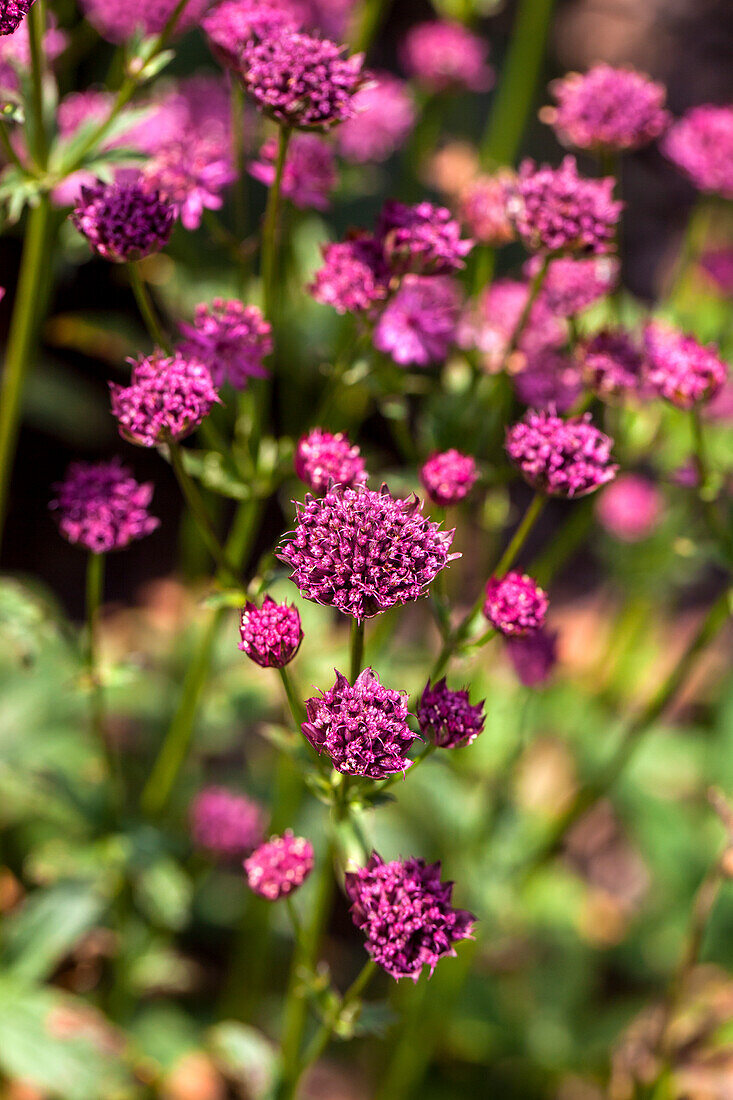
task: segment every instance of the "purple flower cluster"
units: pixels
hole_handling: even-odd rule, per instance
[[[484,702],[471,706],[468,690],[452,690],[448,688],[445,677],[433,685],[428,681],[418,704],[417,717],[420,731],[425,740],[434,742],[438,747],[452,749],[466,746],[472,743],[483,730],[485,723]]]
[[[406,72],[431,93],[463,89],[475,92],[487,91],[492,85],[494,78],[492,69],[487,62],[489,47],[487,42],[471,32],[460,23],[446,20],[432,20],[415,25],[407,32],[400,51],[402,63]]]
[[[205,15],[201,22],[202,27],[208,38],[213,53],[222,64],[235,70],[238,66],[241,54],[246,46],[281,31],[298,29],[299,21],[295,12],[290,10],[287,4],[270,2],[266,0],[224,0]]]
[[[366,481],[368,476],[365,465],[358,446],[352,444],[343,433],[332,434],[319,428],[314,428],[299,440],[294,457],[294,466],[297,477],[306,484],[314,493],[321,494],[326,492],[332,483],[351,488]]]
[[[111,461],[92,464],[77,462],[70,465],[63,481],[54,486],[57,496],[50,502],[50,508],[56,512],[61,534],[70,542],[82,546],[93,553],[100,554],[121,549],[153,532],[159,525],[159,520],[150,514],[148,509],[153,495],[153,483],[138,483],[117,458]]]
[[[461,193],[459,203],[459,212],[461,220],[467,227],[477,241],[494,247],[506,244],[514,238],[514,228],[508,214],[508,204],[514,180],[513,174],[505,170],[492,175],[481,175],[474,179]]]
[[[656,485],[647,478],[637,474],[630,473],[622,475],[599,495],[596,506],[596,514],[600,523],[608,532],[621,541],[632,543],[645,539],[656,527],[661,516],[663,505],[661,496]]]
[[[669,124],[670,117],[665,108],[666,88],[643,74],[628,69],[616,68],[600,63],[584,74],[571,73],[549,85],[558,106],[543,109],[539,116],[553,127],[561,143],[581,149],[619,151],[635,149],[647,144],[659,136]]]
[[[245,871],[250,889],[267,900],[274,901],[292,893],[302,885],[313,869],[314,863],[314,853],[312,844],[307,839],[295,836],[289,829],[281,836],[275,836],[258,847],[244,863]]]
[[[507,431],[506,452],[530,485],[553,496],[573,498],[591,493],[615,477],[618,468],[611,460],[612,440],[590,422],[590,414],[565,420],[549,412],[529,411],[523,419]]]
[[[580,345],[580,355],[583,373],[590,386],[598,396],[605,398],[638,391],[642,381],[644,361],[643,356],[630,333],[622,328],[602,330]]]
[[[380,242],[366,233],[356,233],[342,242],[328,244],[323,247],[324,264],[316,273],[308,289],[314,298],[321,303],[332,307],[340,313],[369,313],[376,304],[387,297],[390,275]]]
[[[406,693],[384,687],[370,667],[361,672],[353,685],[337,670],[334,688],[306,701],[306,720],[301,727],[304,735],[319,754],[325,750],[335,769],[344,774],[368,777],[377,780],[405,771],[411,763],[406,754],[417,737],[406,723],[409,715]]]
[[[219,786],[210,786],[201,790],[194,799],[190,808],[190,824],[192,837],[195,845],[228,860],[240,859],[257,846],[263,839],[265,824],[264,812],[259,804],[245,796]]]
[[[536,687],[546,682],[557,662],[557,634],[541,628],[532,634],[522,637],[506,637],[506,650],[517,676],[522,684],[527,687]]]
[[[412,364],[422,368],[445,359],[454,340],[460,316],[461,296],[459,286],[450,277],[422,277],[408,274],[402,281],[397,292],[390,300],[381,314],[374,331],[374,347],[392,357],[394,361],[404,366]]]
[[[373,852],[366,866],[345,875],[345,886],[347,894],[352,903],[351,912],[354,923],[365,935],[367,952],[395,981],[407,976],[416,982],[425,966],[432,972],[440,958],[456,955],[454,943],[470,938],[475,918],[467,911],[451,906],[452,882],[442,883],[440,879],[440,863],[428,864],[418,859],[385,863],[377,853]]]
[[[207,367],[197,360],[185,358],[179,352],[168,358],[163,352],[157,350],[150,356],[130,361],[133,367],[130,385],[126,386],[110,383],[112,411],[119,423],[120,434],[131,442],[148,447],[171,440],[181,440],[195,430],[219,398]]]
[[[336,134],[339,153],[346,159],[357,164],[380,162],[387,160],[392,153],[399,149],[414,126],[415,118],[415,107],[408,89],[403,81],[388,73],[372,74],[372,80],[357,92],[353,99],[354,115],[343,123]]]
[[[729,199],[733,198],[733,106],[702,105],[692,109],[672,125],[665,137],[662,148],[665,155],[682,170],[699,190],[720,195]]]
[[[282,179],[282,194],[301,209],[326,210],[330,203],[330,195],[338,183],[333,146],[316,134],[294,134],[289,144]],[[250,174],[268,187],[274,184],[278,143],[276,138],[269,138],[261,148],[258,160],[251,163],[249,167]]]
[[[400,275],[407,273],[422,275],[444,275],[465,267],[464,258],[473,246],[473,241],[460,239],[460,227],[447,208],[435,206],[427,201],[412,206],[393,200],[388,200],[383,206],[377,228],[377,236],[382,242],[385,258],[393,273]]]
[[[256,306],[244,306],[239,300],[225,300],[217,298],[209,305],[202,303],[196,307],[193,324],[181,323],[180,328],[184,338],[179,348],[180,355],[204,364],[208,369],[215,387],[219,388],[227,382],[238,390],[245,389],[251,378],[259,378],[268,376],[262,362],[272,351],[273,345],[270,325]]]
[[[147,191],[138,182],[106,184],[99,182],[90,187],[83,186],[71,219],[76,228],[88,241],[93,250],[105,259],[115,262],[130,262],[161,250],[169,242],[176,216],[174,207],[156,192]]]
[[[422,502],[417,499],[394,499],[385,485],[379,492],[361,486],[348,490],[334,486],[320,499],[307,496],[304,505],[298,505],[296,529],[286,536],[280,547],[278,557],[292,567],[291,577],[305,598],[337,609],[362,621],[390,608],[421,597],[440,571],[459,555],[449,553],[454,531],[445,531],[422,514]]]
[[[682,409],[689,409],[712,398],[722,388],[727,376],[727,365],[720,358],[714,345],[704,347],[692,337],[663,322],[657,321],[648,324],[643,332],[647,363],[646,379],[653,390],[666,400]]]
[[[286,603],[278,604],[268,594],[260,608],[248,600],[240,616],[240,632],[241,640],[237,647],[261,668],[283,668],[295,657],[302,641],[303,634],[299,612],[295,606]]]
[[[144,177],[147,186],[164,197],[176,210],[184,227],[190,231],[199,228],[205,210],[219,210],[223,204],[222,192],[233,182],[236,176],[229,154],[223,151],[217,141],[187,137],[184,141],[172,143],[161,149],[151,163],[145,168]]]
[[[546,593],[530,576],[516,572],[510,572],[500,578],[493,577],[487,582],[483,610],[483,614],[496,630],[509,637],[523,637],[534,633],[543,627],[549,603]]]
[[[618,260],[614,257],[604,255],[585,258],[559,257],[549,264],[540,292],[541,301],[553,315],[564,318],[575,316],[609,293],[618,282],[619,268]],[[536,275],[542,262],[540,256],[532,256],[523,268],[528,278]]]
[[[504,362],[509,343],[523,313],[529,292],[529,283],[508,279],[501,279],[493,283],[480,295],[475,307],[465,314],[458,329],[458,342],[462,347],[475,349],[482,358],[485,369],[490,372],[498,371]],[[550,311],[541,294],[533,305],[518,344],[518,352],[524,357],[543,351],[547,348],[560,348],[566,341],[566,325]]]
[[[116,44],[122,43],[133,37],[136,32],[141,31],[146,35],[153,35],[161,32],[176,8],[177,0],[84,0],[80,0],[85,15],[103,37]],[[177,31],[183,32],[199,24],[202,16],[210,4],[210,0],[189,0],[177,24]]]
[[[35,0],[6,0],[0,11],[0,36],[12,35],[17,29],[22,21],[28,14]]]
[[[434,454],[425,462],[420,471],[420,479],[432,502],[442,507],[453,505],[464,499],[477,479],[478,475],[476,464],[473,457],[465,455],[455,449],[449,449],[448,451]]]
[[[578,252],[603,253],[612,250],[616,227],[623,204],[613,199],[614,178],[610,177],[599,179],[584,178],[578,174],[575,158],[567,155],[558,169],[545,165],[538,167],[530,159],[522,162],[510,206],[510,213],[520,237],[530,250],[542,250],[550,252]]]

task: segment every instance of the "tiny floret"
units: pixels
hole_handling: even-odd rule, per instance
[[[153,483],[138,483],[118,458],[109,462],[93,463],[72,463],[68,468],[65,479],[54,487],[56,494],[49,507],[56,513],[60,532],[70,543],[79,545],[94,553],[100,554],[121,549],[153,532],[159,525],[159,520],[148,511],[153,492]]]
[[[543,627],[549,603],[546,593],[530,576],[516,572],[510,572],[500,578],[493,577],[487,582],[483,611],[484,615],[496,630],[509,637],[522,637],[534,633]]]
[[[388,200],[383,207],[376,232],[383,242],[385,257],[393,271],[398,274],[410,273],[421,275],[448,274],[465,266],[464,258],[473,246],[473,240],[460,238],[460,226],[448,209],[425,201],[412,206],[393,200]]]
[[[314,868],[314,851],[311,842],[304,838],[294,836],[292,831],[288,830],[281,836],[275,836],[258,847],[244,863],[248,884],[253,891],[267,900],[275,901],[294,892],[301,886]]]
[[[692,337],[663,322],[655,321],[648,324],[643,332],[646,355],[646,379],[653,390],[670,403],[682,409],[690,409],[713,398],[724,384],[728,371],[727,365],[719,356],[715,345],[703,346]]]
[[[617,225],[623,204],[613,198],[614,181],[612,177],[592,179],[578,175],[575,157],[567,156],[558,169],[543,165],[538,167],[530,160],[524,161],[520,168],[514,193],[509,204],[510,215],[523,242],[529,249],[554,252],[604,253],[612,249]]]
[[[614,478],[618,468],[611,460],[612,440],[591,423],[590,415],[564,420],[550,412],[537,412],[530,410],[522,420],[507,430],[506,452],[530,485],[551,495],[571,498],[586,495]]]
[[[432,502],[443,507],[458,503],[466,497],[478,477],[478,473],[475,460],[471,456],[465,455],[454,448],[445,452],[433,454],[424,464],[420,472],[420,479]]]
[[[122,263],[138,260],[165,247],[171,235],[176,216],[175,208],[155,191],[146,190],[139,182],[106,184],[99,182],[90,187],[82,186],[78,202],[70,217],[75,227],[88,241],[94,252],[108,260]]]
[[[471,706],[468,690],[452,690],[448,688],[445,677],[433,685],[428,681],[420,699],[417,709],[417,718],[421,733],[425,740],[434,742],[438,747],[451,749],[466,746],[472,743],[483,730],[485,722],[484,702]]]
[[[195,845],[228,860],[240,859],[253,850],[263,839],[265,824],[263,808],[257,803],[244,795],[219,786],[209,786],[200,791],[193,800],[190,809],[190,825],[192,838]]]
[[[131,361],[133,367],[130,385],[126,386],[110,383],[112,411],[119,423],[120,434],[130,442],[149,447],[172,440],[181,440],[194,431],[219,399],[207,366],[197,360],[187,358],[178,353],[168,357],[159,349],[150,356]]]
[[[286,603],[278,604],[270,596],[266,596],[260,609],[249,600],[240,615],[240,629],[241,641],[237,647],[262,668],[283,668],[295,657],[302,641],[303,634],[299,612],[295,606]]]
[[[367,477],[366,467],[358,446],[352,444],[343,433],[332,434],[319,428],[315,428],[299,439],[294,458],[294,466],[297,477],[307,485],[314,493],[320,494],[325,493],[332,483],[351,488],[366,481]]]
[[[180,328],[184,338],[179,347],[181,355],[199,361],[207,367],[215,386],[220,387],[226,383],[239,390],[245,389],[251,378],[260,378],[268,376],[262,361],[272,352],[271,326],[256,306],[245,306],[241,301],[216,298],[210,305],[202,303],[196,307],[193,324],[181,323]]]

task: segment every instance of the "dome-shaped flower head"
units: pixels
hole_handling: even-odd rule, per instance
[[[591,493],[615,478],[618,467],[611,461],[612,440],[593,425],[589,413],[581,417],[564,420],[550,412],[529,411],[522,420],[507,430],[506,450],[510,459],[519,469],[526,481],[536,489],[553,496],[573,498]]]
[[[99,554],[121,549],[151,533],[159,526],[159,520],[150,514],[149,507],[153,493],[153,483],[138,483],[118,458],[108,462],[93,463],[71,463],[64,480],[54,486],[57,496],[50,502],[50,508],[56,513],[60,532],[69,542],[82,546],[93,553]]]
[[[294,134],[289,144],[282,179],[282,194],[301,209],[326,210],[330,204],[330,197],[338,181],[333,146],[316,134]],[[278,143],[276,138],[269,138],[261,148],[258,160],[251,163],[249,167],[250,174],[268,187],[274,183],[275,178]]]
[[[401,147],[414,125],[415,119],[415,107],[408,88],[403,81],[389,73],[380,73],[372,75],[372,80],[357,92],[353,101],[355,115],[343,123],[337,133],[338,152],[346,159],[359,164],[384,162],[393,153]]]
[[[312,844],[307,839],[295,836],[288,830],[281,836],[275,836],[258,847],[244,863],[245,870],[249,886],[254,892],[268,900],[275,901],[294,892],[302,885],[314,867],[314,853]]]
[[[71,219],[75,227],[88,241],[93,250],[105,259],[117,262],[130,262],[159,251],[168,244],[176,217],[175,208],[156,192],[148,190],[138,182],[126,182],[106,184],[99,182],[89,187],[83,186]]]
[[[383,206],[377,226],[377,236],[381,239],[385,256],[393,272],[400,274],[410,273],[422,275],[449,274],[465,266],[464,258],[473,246],[473,241],[460,239],[460,226],[447,208],[423,202],[411,206],[394,200],[387,200]]]
[[[179,348],[180,355],[203,363],[208,369],[215,387],[219,388],[226,382],[239,390],[245,389],[251,378],[260,378],[268,376],[262,362],[272,351],[273,345],[270,325],[256,306],[244,306],[240,301],[216,298],[210,305],[202,303],[196,307],[193,324],[181,323],[180,328],[184,338]]]
[[[295,13],[287,4],[257,0],[224,0],[204,15],[201,24],[214,54],[223,65],[237,69],[242,51],[247,45],[284,30],[296,30],[299,24]]]
[[[453,883],[440,881],[440,863],[427,864],[421,859],[386,862],[374,851],[366,866],[345,875],[345,890],[351,902],[351,913],[354,924],[364,933],[366,952],[395,980],[407,977],[416,982],[425,966],[431,975],[437,963],[443,957],[456,955],[454,943],[471,937],[475,917],[467,911],[454,908],[451,903]]]
[[[387,298],[390,273],[385,261],[381,244],[373,237],[365,233],[357,233],[344,241],[322,246],[324,264],[315,274],[313,281],[308,288],[309,293],[320,303],[331,306],[340,313],[369,313],[377,302]]]
[[[549,264],[540,292],[542,302],[552,314],[564,318],[571,317],[581,312],[613,290],[618,281],[619,263],[615,257],[603,255],[584,258],[558,257]],[[524,274],[529,278],[535,277],[543,261],[540,256],[532,256],[524,266]]]
[[[391,356],[394,361],[404,366],[412,364],[423,367],[444,361],[455,339],[460,313],[461,296],[457,284],[448,277],[425,277],[410,275],[403,278],[399,289],[383,311],[374,331],[373,342],[377,349]]]
[[[557,662],[557,633],[541,629],[532,634],[520,637],[506,637],[506,650],[519,681],[526,687],[536,687],[546,682],[550,676]]]
[[[446,20],[432,20],[415,25],[407,32],[400,49],[401,60],[405,71],[427,90],[435,92],[464,89],[475,92],[487,91],[494,83],[494,74],[487,62],[489,50],[488,42],[471,32],[460,23]]]
[[[366,481],[368,476],[365,465],[358,446],[352,444],[343,433],[332,434],[319,428],[315,428],[299,439],[294,458],[295,475],[315,493],[320,494],[325,493],[332,483],[351,488]]]
[[[87,18],[104,38],[116,44],[123,43],[141,30],[145,35],[159,34],[165,27],[175,10],[178,0],[81,0],[81,5]],[[184,32],[199,24],[202,16],[210,4],[210,0],[189,0],[176,24],[176,32]]]
[[[702,105],[694,108],[673,124],[665,136],[662,146],[663,153],[683,171],[699,190],[710,193],[716,193],[728,199],[733,198],[733,106]]]
[[[448,688],[445,677],[433,685],[428,681],[418,704],[417,717],[420,730],[426,741],[433,742],[440,748],[459,748],[471,744],[483,730],[485,722],[484,702],[471,706],[468,690],[452,690]]]
[[[296,529],[286,536],[277,555],[292,568],[291,577],[305,598],[323,605],[332,606],[360,622],[392,607],[420,598],[441,570],[459,555],[449,553],[455,531],[446,531],[423,515],[423,504],[418,498],[394,499],[385,485],[377,492],[360,485],[350,490],[334,485],[321,499],[307,495],[304,505],[298,505]]]
[[[146,187],[172,205],[184,228],[191,231],[199,228],[205,210],[219,210],[223,204],[223,193],[237,176],[228,150],[223,150],[219,141],[189,133],[183,135],[181,141],[174,141],[161,148],[143,169],[143,179]]]
[[[35,0],[5,0],[0,5],[0,36],[12,35],[17,29],[22,21],[28,14]]]
[[[364,776],[377,780],[405,771],[412,763],[405,755],[417,737],[408,726],[407,693],[384,687],[370,667],[361,672],[353,685],[337,670],[334,688],[306,701],[306,720],[302,726],[303,734],[320,755],[325,750],[337,771],[347,775]]]
[[[219,786],[210,786],[201,790],[192,801],[190,808],[190,826],[192,838],[195,845],[227,860],[241,859],[261,843],[264,835],[265,821],[264,811],[258,803],[243,795]]]
[[[549,603],[546,593],[530,576],[513,571],[500,578],[493,577],[487,582],[483,610],[484,615],[494,628],[506,636],[521,637],[531,634],[543,627]]]
[[[715,345],[703,346],[692,337],[665,323],[655,321],[649,323],[644,329],[644,340],[646,355],[646,380],[655,392],[678,408],[689,409],[714,397],[723,385],[727,376],[727,364],[720,359]]]
[[[514,178],[513,173],[504,170],[492,175],[481,175],[474,179],[460,194],[459,211],[461,220],[477,241],[494,247],[509,243],[515,236],[513,225],[509,217],[507,206]]]
[[[240,72],[245,88],[260,109],[280,124],[294,129],[326,131],[355,115],[354,98],[364,81],[362,70],[363,55],[343,56],[343,49],[329,40],[285,30],[245,45],[240,56]]]
[[[638,391],[642,382],[643,368],[643,355],[630,333],[622,328],[602,330],[581,344],[579,351],[583,374],[591,387],[598,396],[605,398]]]
[[[551,83],[550,88],[558,106],[545,108],[539,113],[542,120],[550,124],[562,144],[582,149],[618,152],[639,148],[654,140],[667,128],[671,117],[665,109],[666,88],[643,74],[628,69],[616,68],[603,63],[596,65],[585,74],[570,73],[560,80]]]
[[[657,526],[662,513],[663,503],[661,495],[656,485],[646,477],[636,474],[631,473],[622,475],[598,495],[596,506],[596,514],[600,524],[612,535],[622,541],[632,543],[642,540],[652,533]]]
[[[511,380],[518,398],[524,404],[535,409],[551,409],[563,413],[569,411],[577,402],[583,391],[583,378],[576,360],[567,352],[551,347],[543,347],[528,353],[521,370],[511,375]]]
[[[208,370],[200,361],[187,358],[178,353],[168,357],[157,349],[151,356],[130,361],[133,367],[130,384],[126,386],[110,383],[112,412],[119,422],[120,435],[131,442],[150,447],[172,440],[181,440],[195,430],[219,398]]]
[[[578,174],[575,158],[568,155],[558,169],[545,165],[538,167],[529,159],[521,164],[514,192],[509,204],[509,210],[519,235],[528,249],[555,252],[605,253],[613,248],[616,226],[624,204],[613,199],[614,178],[610,177],[599,179],[584,178]]]
[[[449,449],[448,451],[434,454],[425,462],[420,471],[420,479],[432,502],[442,507],[453,505],[464,499],[477,479],[478,474],[475,461],[472,456],[465,455],[455,449]]]
[[[283,668],[295,657],[302,641],[303,634],[299,612],[295,606],[286,603],[278,604],[270,596],[266,596],[260,609],[249,600],[240,615],[240,629],[241,641],[237,647],[262,668]]]

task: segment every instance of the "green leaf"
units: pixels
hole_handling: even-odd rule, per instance
[[[185,927],[189,917],[193,891],[191,881],[179,865],[171,858],[161,857],[142,870],[135,880],[133,890],[136,903],[141,910],[155,925],[177,931]]]
[[[106,906],[105,900],[86,883],[67,882],[30,895],[18,913],[9,918],[6,925],[6,939],[3,955],[4,969],[16,980],[29,983],[46,979],[85,933],[98,922]]]

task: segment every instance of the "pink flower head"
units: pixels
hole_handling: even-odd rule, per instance
[[[241,641],[237,647],[261,668],[283,668],[295,657],[302,641],[303,634],[299,612],[295,606],[286,603],[278,604],[269,596],[265,596],[261,609],[248,600],[240,616],[240,629]]]
[[[306,701],[306,720],[301,727],[304,735],[319,754],[325,750],[335,769],[344,774],[367,777],[378,780],[406,770],[412,762],[405,756],[417,737],[408,726],[407,693],[384,687],[370,667],[361,672],[353,685],[337,670],[334,688]]]
[[[106,184],[99,182],[90,187],[83,186],[71,219],[75,227],[88,241],[94,252],[112,262],[130,262],[161,250],[168,243],[176,217],[175,210],[159,193],[147,191],[138,183],[118,183]]]
[[[223,204],[223,192],[235,179],[236,175],[229,153],[222,150],[218,141],[211,141],[189,135],[182,142],[174,142],[161,149],[145,167],[143,174],[146,186],[162,196],[173,205],[184,227],[189,230],[195,230],[200,226],[204,210],[219,210]]]
[[[161,522],[148,512],[153,493],[153,483],[138,483],[118,458],[111,461],[92,464],[77,462],[69,466],[64,481],[53,486],[57,494],[49,506],[57,515],[60,532],[70,543],[80,545],[93,553],[100,554],[123,548],[153,532]]]
[[[338,183],[333,146],[315,134],[294,134],[289,145],[282,180],[282,194],[301,209],[326,210],[330,204],[330,195]],[[251,163],[249,167],[250,174],[268,187],[274,183],[278,143],[276,138],[269,138],[260,150],[260,159]]]
[[[428,681],[420,699],[417,709],[417,717],[420,730],[425,740],[434,742],[438,747],[452,749],[466,746],[472,743],[483,730],[485,723],[484,702],[474,705],[470,704],[468,690],[449,690],[445,677],[433,685]]]
[[[564,413],[571,409],[576,403],[583,391],[583,379],[576,360],[568,353],[552,347],[544,347],[528,353],[522,369],[510,377],[519,400],[524,404],[535,409],[551,409]]]
[[[118,420],[120,433],[125,439],[143,446],[151,447],[169,440],[181,440],[195,430],[219,398],[208,370],[204,364],[195,359],[184,358],[179,352],[168,358],[161,350],[157,350],[150,356],[130,360],[133,368],[129,387],[110,383],[112,413]]]
[[[431,975],[437,963],[443,957],[456,955],[454,943],[470,938],[475,918],[467,911],[451,906],[452,882],[440,882],[440,863],[427,864],[421,859],[386,862],[374,851],[366,866],[345,875],[345,889],[352,903],[351,913],[354,923],[365,935],[367,952],[395,981],[407,977],[416,982],[425,966]]]
[[[291,577],[305,598],[337,609],[360,622],[392,607],[420,598],[441,570],[459,555],[450,553],[454,532],[441,530],[440,525],[423,516],[423,503],[416,498],[396,499],[391,496],[386,486],[375,492],[361,485],[349,490],[333,485],[321,499],[307,495],[305,503],[298,506],[296,529],[284,537],[277,556],[292,567]]]
[[[357,233],[344,241],[323,246],[324,265],[315,273],[313,281],[308,288],[310,294],[320,303],[331,306],[341,313],[367,313],[387,296],[390,274],[384,259],[381,244],[374,238],[365,233]]]
[[[589,384],[597,395],[604,398],[638,391],[642,382],[643,372],[643,355],[629,332],[619,329],[604,329],[580,345],[580,353],[583,373]]]
[[[358,446],[352,444],[343,433],[332,434],[319,428],[315,428],[299,439],[294,458],[295,475],[315,493],[321,494],[327,491],[332,483],[351,488],[366,481],[368,476],[365,465]]]
[[[567,257],[559,257],[550,263],[540,291],[541,300],[550,312],[560,317],[571,317],[581,312],[613,290],[618,280],[619,264],[616,258],[606,255],[578,259]],[[531,278],[537,273],[542,262],[540,256],[532,256],[525,266],[525,274]]]
[[[265,822],[263,809],[257,802],[223,787],[210,786],[201,790],[194,799],[190,808],[190,825],[192,837],[195,845],[227,860],[239,860],[257,846],[263,839]]]
[[[290,10],[287,4],[266,0],[224,0],[205,15],[200,24],[209,40],[211,50],[223,65],[237,69],[242,51],[247,45],[284,30],[296,30],[299,22],[294,9]]]
[[[528,283],[503,278],[491,284],[479,297],[476,303],[462,317],[457,334],[459,346],[476,350],[482,358],[485,369],[493,373],[502,367],[512,337],[523,314],[529,292]],[[533,304],[518,343],[518,351],[524,356],[537,353],[547,348],[560,348],[566,341],[566,327],[561,320],[551,313],[541,295]]]
[[[315,38],[310,35],[283,30],[244,47],[240,59],[240,72],[245,88],[260,109],[281,124],[296,129],[326,131],[355,115],[354,98],[364,81],[362,70],[363,55],[343,56],[343,49],[329,40]]]
[[[460,313],[460,289],[450,277],[424,277],[409,275],[403,279],[399,289],[383,311],[374,331],[374,344],[377,349],[391,356],[394,361],[404,366],[412,364],[423,367],[444,361],[455,339]]]
[[[527,687],[536,687],[546,682],[557,662],[557,633],[550,632],[545,629],[540,629],[532,634],[521,637],[506,637],[506,650],[520,682]]]
[[[579,176],[574,156],[566,156],[558,169],[543,165],[538,167],[530,160],[525,160],[520,167],[514,194],[510,202],[510,213],[519,235],[527,248],[534,251],[604,253],[612,249],[617,225],[623,204],[613,199],[614,180],[611,176],[599,180]]]
[[[508,243],[515,237],[514,228],[508,214],[508,203],[514,178],[513,173],[504,170],[492,175],[480,175],[461,192],[459,213],[461,220],[477,241],[495,247]]]
[[[377,235],[382,241],[385,257],[394,273],[403,274],[408,272],[421,275],[449,274],[465,266],[464,258],[473,246],[473,240],[461,240],[459,223],[454,219],[448,209],[424,202],[411,206],[389,199],[383,206],[377,229]]]
[[[257,307],[243,305],[239,300],[225,300],[217,298],[209,305],[201,303],[196,308],[193,324],[181,323],[180,328],[185,338],[179,348],[180,354],[203,363],[208,369],[215,387],[219,388],[227,382],[239,391],[245,389],[251,378],[260,378],[268,376],[262,362],[272,351],[271,325],[266,321]]]
[[[27,16],[35,0],[5,0],[0,9],[0,36],[13,35],[18,28],[23,19]]]
[[[445,452],[433,454],[423,465],[420,472],[420,479],[432,502],[442,507],[453,505],[464,499],[477,479],[478,473],[475,461],[471,456],[465,455],[453,448]]]
[[[267,900],[274,901],[292,893],[302,885],[313,869],[314,863],[314,853],[312,844],[307,839],[294,836],[288,829],[282,836],[275,836],[258,847],[244,863],[244,867],[250,889]]]
[[[407,33],[401,47],[401,59],[405,71],[427,90],[434,92],[463,89],[475,92],[486,91],[492,87],[495,75],[487,62],[489,46],[486,41],[468,30],[461,23],[444,20],[432,20],[415,25]]]
[[[591,493],[615,478],[618,467],[611,461],[612,440],[593,425],[589,413],[581,417],[564,420],[550,412],[529,411],[522,420],[507,430],[506,450],[509,457],[519,469],[526,481],[536,489],[554,496],[573,498]]]
[[[403,145],[415,122],[415,107],[407,86],[401,80],[389,73],[380,73],[372,76],[372,80],[357,92],[353,99],[354,116],[344,122],[337,132],[338,152],[347,160],[360,164],[382,162]]]
[[[733,198],[733,106],[702,105],[692,109],[672,125],[664,139],[662,149],[666,156],[682,170],[699,190],[710,193],[716,193],[728,199]]]
[[[671,115],[665,110],[666,88],[643,74],[628,69],[616,68],[601,62],[584,74],[571,73],[549,85],[558,107],[545,108],[540,114],[542,120],[552,125],[561,143],[581,149],[620,151],[636,149],[654,140],[667,128]]]
[[[140,31],[147,35],[160,34],[176,8],[177,0],[80,0],[85,15],[103,37],[116,44],[123,43]],[[182,33],[199,24],[202,16],[210,4],[210,0],[189,0],[177,24],[176,31]]]
[[[682,409],[689,409],[712,398],[722,388],[727,376],[727,364],[720,359],[715,345],[703,346],[692,337],[661,321],[652,321],[644,329],[644,339],[647,363],[646,379],[653,390],[670,403]]]
[[[601,525],[612,535],[622,541],[632,543],[642,540],[652,533],[658,524],[663,508],[662,498],[655,484],[641,475],[630,473],[622,475],[599,495],[596,505],[596,514]]]
[[[483,614],[496,629],[508,637],[522,637],[534,633],[543,627],[549,603],[546,593],[530,576],[513,571],[500,578],[493,577],[487,582]]]

